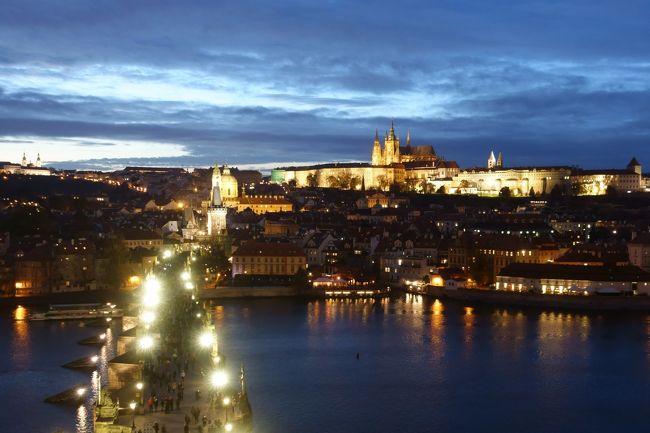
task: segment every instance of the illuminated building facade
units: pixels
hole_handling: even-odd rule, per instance
[[[218,166],[214,166],[211,183],[210,202],[207,212],[207,232],[208,236],[214,236],[221,235],[225,230],[227,226],[227,221],[226,219],[227,211],[226,207],[224,207],[221,196],[221,172]]]

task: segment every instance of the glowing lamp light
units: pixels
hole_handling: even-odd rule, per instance
[[[143,305],[147,307],[156,307],[160,302],[160,296],[156,293],[148,293],[143,296],[142,301]]]
[[[231,423],[226,423],[225,426],[224,425],[226,431],[229,432],[233,430],[233,427]]]
[[[225,397],[223,400],[223,405],[227,406],[229,405],[231,400],[230,399],[229,397]]]
[[[151,324],[155,319],[155,313],[151,311],[144,311],[141,316],[141,320],[146,324]]]
[[[76,391],[77,396],[80,397],[84,395],[86,391],[86,389],[84,388],[78,388]]]
[[[199,345],[204,348],[207,348],[212,346],[214,342],[214,336],[211,332],[207,331],[202,333],[199,337]]]
[[[90,359],[92,363],[96,363],[98,361],[99,357],[97,355],[93,355]]]
[[[225,386],[228,382],[228,378],[225,372],[223,371],[216,371],[211,374],[210,379],[211,385],[217,388],[219,388]]]
[[[186,290],[190,290],[194,289],[194,287],[193,283],[192,283],[188,281],[188,282],[185,283],[185,288]]]
[[[165,250],[163,253],[163,257],[164,259],[168,259],[172,257],[173,254],[171,250]]]
[[[180,276],[182,281],[188,281],[191,277],[190,273],[187,271],[183,271]]]
[[[146,336],[141,337],[138,343],[140,348],[144,350],[147,350],[153,347],[154,343],[154,338],[148,335],[144,335]]]
[[[142,382],[138,382],[136,385],[136,389],[140,391],[142,390],[144,385],[143,384]]]
[[[104,333],[100,334],[99,338],[102,340],[105,340],[106,339],[106,335],[107,334]]]
[[[129,405],[129,406],[131,410],[135,410],[135,409],[137,405],[135,402],[131,402]]]
[[[144,284],[144,288],[145,292],[150,293],[157,293],[161,290],[161,285],[159,281],[155,278],[151,277],[146,279]]]

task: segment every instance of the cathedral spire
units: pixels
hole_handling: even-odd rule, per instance
[[[406,146],[410,146],[411,142],[410,133],[410,127],[407,131],[406,144]]]
[[[383,165],[383,156],[382,154],[381,145],[378,134],[378,130],[376,130],[376,133],[373,145],[372,156],[372,165]]]
[[[493,151],[491,151],[489,157],[488,156],[487,167],[488,169],[492,169],[495,168],[496,164],[497,161]]]

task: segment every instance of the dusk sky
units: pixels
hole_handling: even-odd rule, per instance
[[[214,162],[269,167],[298,162],[369,161],[375,129],[383,133],[393,119],[402,139],[410,127],[413,144],[432,144],[437,153],[464,166],[483,165],[490,150],[502,151],[506,165],[579,165],[585,167],[623,167],[634,156],[650,167],[650,0],[563,0],[329,1],[285,0],[267,1],[61,0],[2,0],[0,20],[0,160],[18,161],[24,152],[33,160],[37,152],[54,167],[110,169],[128,165],[206,166]]]

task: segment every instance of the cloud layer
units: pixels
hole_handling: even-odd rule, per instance
[[[410,127],[415,144],[433,144],[438,153],[465,166],[482,164],[490,149],[503,151],[507,164],[576,164],[588,167],[623,166],[632,155],[650,164],[650,30],[650,4],[645,0],[615,1],[462,0],[434,1],[334,1],[281,0],[274,2],[249,1],[66,1],[6,0],[0,14],[0,159],[18,160],[23,150],[65,167],[112,167],[128,164],[208,165],[216,160],[237,164],[368,159],[375,129],[384,130],[393,119],[401,136]]]

